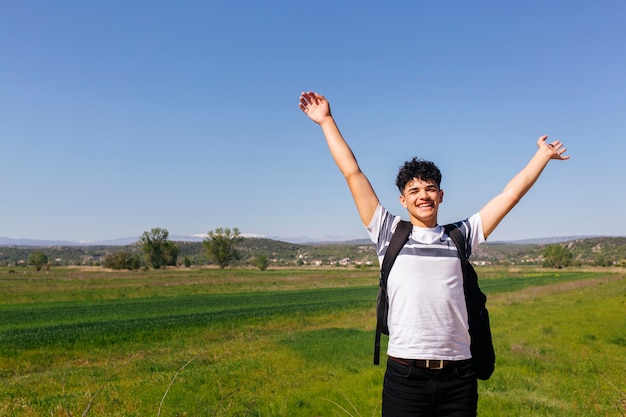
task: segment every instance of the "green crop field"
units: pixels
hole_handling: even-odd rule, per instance
[[[378,277],[376,269],[323,268],[313,269],[281,269],[262,271],[247,269],[176,269],[112,272],[100,269],[59,268],[38,272],[23,268],[0,270],[0,416],[380,416],[380,396],[384,367],[373,366],[374,308]],[[479,416],[625,416],[626,408],[626,274],[620,269],[574,270],[480,268],[481,288],[488,294],[497,359],[496,373],[489,381],[480,381]]]

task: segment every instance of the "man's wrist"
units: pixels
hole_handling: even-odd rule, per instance
[[[325,116],[319,123],[320,126],[323,127],[327,126],[331,126],[335,124],[334,117],[333,119],[332,115],[327,115],[329,116]]]

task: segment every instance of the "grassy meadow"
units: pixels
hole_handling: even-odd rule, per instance
[[[0,416],[380,416],[380,400],[384,367],[372,366],[375,317],[374,308],[378,279],[376,270],[323,267],[315,269],[278,269],[263,271],[248,269],[176,269],[112,272],[97,268],[53,268],[49,272],[18,268],[0,268]],[[480,383],[479,416],[626,416],[626,271],[617,269],[573,270],[480,268],[481,286],[488,295],[497,360],[495,376]]]

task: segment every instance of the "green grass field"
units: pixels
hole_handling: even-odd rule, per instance
[[[379,416],[383,369],[372,365],[377,270],[330,268],[256,271],[243,269],[224,270],[208,269],[109,272],[99,269],[52,269],[49,273],[21,269],[0,269],[0,416]],[[623,270],[609,269],[595,271],[479,268],[482,289],[488,294],[497,359],[496,374],[488,381],[480,382],[479,416],[625,416],[626,408],[626,275]]]

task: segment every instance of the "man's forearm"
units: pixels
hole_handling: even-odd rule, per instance
[[[328,145],[330,152],[342,174],[347,178],[356,173],[360,173],[360,169],[353,153],[349,146],[343,137],[335,121],[332,116],[327,116],[320,124]]]
[[[511,179],[502,192],[494,198],[482,208],[480,212],[485,240],[489,236],[501,221],[529,190],[537,180],[550,159],[543,150],[539,150],[523,169]]]
[[[533,157],[528,163],[506,186],[503,191],[503,194],[507,194],[516,202],[520,200],[525,195],[538,179],[550,160],[550,156],[540,149],[539,149]]]

